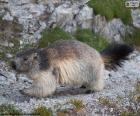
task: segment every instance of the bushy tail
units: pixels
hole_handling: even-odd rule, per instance
[[[123,44],[111,44],[113,45],[109,45],[106,49],[104,49],[101,53],[105,66],[106,69],[111,70],[111,69],[116,70],[119,65],[121,67],[124,60],[127,60],[128,58],[127,56],[132,52],[133,52],[134,49],[131,47],[127,45]]]

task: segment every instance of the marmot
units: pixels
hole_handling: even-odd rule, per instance
[[[81,42],[76,40],[61,40],[57,41],[45,48],[39,49],[31,49],[17,54],[15,59],[12,64],[13,64],[13,68],[17,71],[28,74],[29,78],[33,80],[33,83],[31,87],[26,89],[22,90],[22,93],[27,94],[25,95],[40,97],[45,97],[54,93],[56,89],[56,85],[59,84],[84,85],[88,90],[95,91],[101,91],[104,87],[104,73],[105,67],[108,69],[116,69],[116,65],[121,65],[123,60],[125,60],[128,55],[133,51],[133,49],[127,45],[121,44],[114,44],[108,47],[100,53],[93,48],[84,43]]]

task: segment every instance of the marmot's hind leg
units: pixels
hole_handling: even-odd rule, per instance
[[[88,92],[87,90],[86,93],[89,93],[103,90],[104,86],[104,80],[103,75],[104,77],[103,69],[104,68],[101,69],[97,71],[96,72],[94,75],[93,80],[89,82],[89,84],[87,88],[88,88]]]

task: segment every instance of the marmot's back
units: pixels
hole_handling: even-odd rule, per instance
[[[54,59],[63,59],[61,60],[65,59],[76,58],[80,59],[85,58],[90,59],[91,57],[93,61],[94,56],[96,59],[96,55],[98,57],[100,57],[100,55],[95,49],[91,47],[86,44],[76,40],[60,40],[58,41],[57,41],[47,47],[48,48],[43,49],[47,51],[47,53],[51,59],[51,60]]]
[[[23,52],[17,55],[13,63],[13,68],[18,71],[21,72],[27,73],[32,80],[33,78],[33,85],[29,88],[23,90],[23,93],[31,96],[44,97],[53,93],[55,92],[57,83],[62,84],[83,85],[88,89],[91,91],[101,91],[104,87],[104,65],[109,68],[114,69],[117,65],[121,65],[121,62],[127,58],[127,57],[133,50],[132,48],[126,45],[120,44],[122,45],[113,45],[107,48],[101,52],[101,54],[94,49],[84,43],[80,42],[76,40],[63,40],[55,42],[47,47],[42,49],[30,50]]]

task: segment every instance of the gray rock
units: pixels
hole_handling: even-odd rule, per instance
[[[10,42],[8,46],[10,47],[14,47],[14,44]]]
[[[127,29],[129,30],[122,22],[121,20],[117,19],[115,19],[109,22],[106,21],[105,17],[99,15],[95,16],[94,15],[92,8],[90,8],[85,4],[90,0],[38,0],[1,0],[0,9],[0,16],[3,16],[3,20],[14,21],[12,20],[17,19],[18,22],[23,25],[23,29],[22,34],[21,32],[23,44],[34,43],[35,43],[41,38],[41,34],[40,34],[47,26],[48,28],[53,27],[59,26],[62,28],[66,31],[71,32],[75,32],[77,28],[78,25],[82,28],[93,28],[93,32],[99,33],[107,38],[110,42],[113,41],[120,41],[121,39],[125,34]],[[134,10],[132,10],[133,26],[140,28],[140,16],[139,18],[140,10],[138,9]],[[42,20],[40,19],[41,15],[42,16],[46,17]]]
[[[126,31],[126,26],[124,25],[120,19],[113,19],[113,20],[107,23],[103,29],[101,33],[101,34],[107,38],[109,42],[113,42],[114,41],[118,42],[122,42],[122,38],[124,37],[127,30]]]
[[[48,22],[48,24],[50,27],[54,27],[59,26],[62,28],[63,28],[67,31],[71,32],[71,31],[75,30],[76,26],[75,21],[74,22],[73,18],[78,9],[74,6],[70,6],[72,5],[70,3],[67,3],[63,4],[57,7],[52,14]],[[70,26],[69,27],[69,28],[66,27]]]
[[[125,26],[121,20],[119,19],[114,19],[108,22],[107,22],[105,17],[100,15],[98,15],[94,17],[93,22],[93,31],[96,33],[98,33],[104,37],[110,42],[115,42],[113,41],[118,42],[123,42],[122,38],[125,36],[126,32],[127,32],[127,33],[131,31],[131,28],[129,26]]]
[[[40,32],[45,28],[42,28],[42,23],[39,19],[39,16],[43,14],[45,10],[46,6],[45,6],[41,4],[35,4],[36,0],[12,0],[7,4],[6,9],[8,9],[5,14],[3,18],[4,20],[8,20],[9,21],[14,19],[15,17],[19,23],[19,24],[23,25],[22,39],[23,43],[27,43],[28,40],[29,43],[27,44],[31,43],[35,43],[41,36],[40,35]],[[44,26],[44,23],[43,24]],[[46,25],[45,26],[46,28]]]
[[[93,16],[93,9],[88,7],[89,6],[85,5],[79,10],[79,12],[76,17],[77,24],[82,28],[87,28],[91,29],[92,28],[92,24],[93,20],[92,22]]]
[[[93,31],[96,33],[101,33],[103,29],[107,24],[107,22],[105,16],[97,15],[96,15],[93,20]]]
[[[5,20],[9,21],[13,21],[14,18],[11,16],[9,12],[7,12],[2,19]]]
[[[1,81],[0,81],[0,85],[3,85],[4,86],[4,85],[10,85],[10,84],[13,84],[16,83],[16,76],[15,73],[12,72],[7,72],[7,71],[0,71],[0,74],[2,74],[2,75],[0,75]],[[4,76],[3,76],[4,75]]]
[[[0,3],[8,3],[8,0],[1,0]]]
[[[7,52],[5,56],[7,57],[5,58],[12,58],[14,56],[12,54],[8,53]]]
[[[135,9],[137,10],[131,10],[131,14],[133,21],[133,25],[138,28],[140,28],[140,9]]]
[[[70,0],[73,5],[74,4],[80,5],[84,5],[90,0]],[[69,0],[68,0],[68,1],[69,1]]]
[[[47,5],[48,4],[58,4],[62,3],[62,0],[38,0],[39,3],[42,3]]]
[[[9,47],[9,45],[8,41],[1,41],[0,44],[0,46]]]
[[[92,28],[92,22],[93,12],[92,8],[90,8],[86,5],[82,6],[84,5],[81,4],[85,2],[79,2],[78,0],[71,3],[70,1],[67,1],[64,3],[55,8],[55,9],[51,15],[49,20],[48,23],[49,27],[54,27],[58,26],[64,29],[65,31],[72,32],[76,31],[77,25],[77,23],[80,27],[85,28]]]

